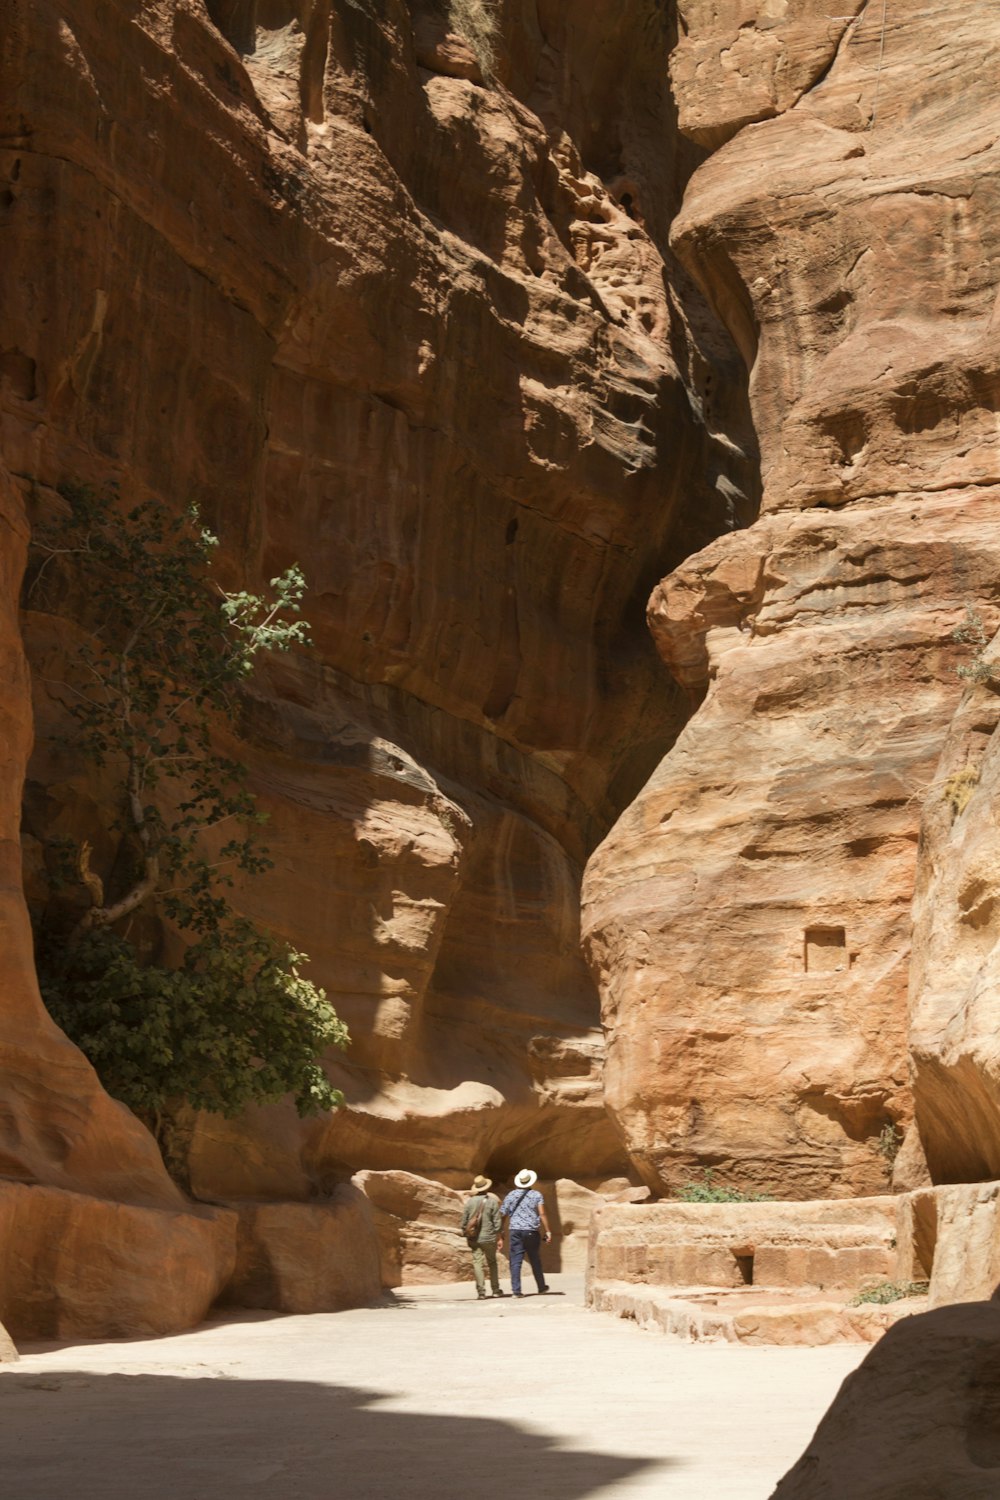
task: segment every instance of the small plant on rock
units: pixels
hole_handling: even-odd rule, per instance
[[[678,1190],[676,1197],[681,1201],[692,1203],[737,1203],[773,1201],[769,1195],[716,1184],[711,1169],[705,1168],[702,1182],[690,1182],[684,1185]]]
[[[973,684],[991,682],[997,679],[997,667],[985,659],[985,653],[990,642],[982,616],[971,604],[966,603],[964,621],[951,632],[951,640],[971,647],[970,659],[956,667],[956,672],[959,677]]]
[[[480,67],[484,80],[489,81],[493,78],[496,65],[496,51],[499,26],[495,0],[447,0],[448,21],[453,30],[467,40]]]
[[[904,1134],[895,1122],[888,1122],[883,1127],[879,1134],[876,1144],[876,1149],[886,1163],[887,1168],[890,1172],[904,1140]]]
[[[962,814],[970,801],[974,791],[980,780],[980,770],[975,766],[968,763],[945,779],[942,788],[942,797],[951,807],[956,818]]]
[[[852,1299],[851,1306],[858,1306],[867,1304],[886,1305],[907,1298],[923,1296],[928,1293],[929,1283],[925,1281],[902,1282],[884,1281],[861,1291]]]
[[[217,542],[193,514],[177,516],[152,499],[125,509],[115,496],[67,486],[64,513],[36,527],[28,592],[30,605],[73,616],[85,633],[63,681],[52,685],[73,721],[73,749],[117,790],[115,816],[99,862],[89,842],[51,841],[46,852],[52,897],[37,930],[37,962],[43,994],[51,1014],[91,1059],[107,1089],[158,1129],[179,1102],[226,1115],[291,1092],[301,1114],[335,1107],[343,1098],[328,1082],[319,1059],[328,1047],[345,1045],[348,1034],[324,996],[300,971],[306,957],[237,913],[226,896],[237,871],[252,876],[271,866],[256,833],[261,822],[243,765],[215,749],[212,726],[235,714],[240,691],[261,652],[284,652],[307,641],[307,626],[298,616],[305,583],[296,567],[271,580],[269,596],[220,590],[208,569]],[[162,962],[163,942],[135,935],[138,915],[166,920],[182,940],[175,962]]]

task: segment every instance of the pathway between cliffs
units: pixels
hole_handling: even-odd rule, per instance
[[[0,1463],[4,1492],[15,1500],[250,1500],[257,1495],[294,1500],[580,1500],[586,1497],[657,1496],[659,1500],[765,1500],[777,1480],[800,1454],[841,1381],[867,1351],[855,1346],[807,1349],[678,1344],[582,1307],[580,1282],[553,1276],[560,1295],[476,1302],[471,1286],[401,1290],[379,1307],[332,1315],[290,1316],[243,1314],[174,1338],[34,1347],[0,1373]]]

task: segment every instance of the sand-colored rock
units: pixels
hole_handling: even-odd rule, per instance
[[[640,603],[669,564],[744,515],[755,472],[733,347],[668,251],[669,222],[693,156],[676,134],[667,80],[668,23],[655,1],[507,7],[490,87],[469,46],[429,3],[370,9],[339,1],[310,10],[169,0],[55,7],[46,2],[4,14],[2,155],[7,280],[21,290],[3,311],[2,455],[37,505],[62,481],[120,484],[199,507],[220,537],[225,580],[255,584],[298,557],[306,566],[315,655],[277,664],[256,682],[234,751],[249,760],[277,867],[238,899],[249,912],[304,949],[355,1037],[351,1055],[331,1064],[349,1104],[333,1121],[299,1126],[284,1110],[192,1126],[188,1173],[200,1193],[306,1200],[354,1169],[509,1173],[529,1151],[548,1176],[618,1174],[628,1165],[603,1105],[598,996],[579,951],[578,883],[584,858],[655,765],[685,712],[643,630]],[[102,784],[58,744],[61,622],[28,611],[37,729],[27,804],[28,860],[36,900],[40,845],[58,828],[106,845],[111,811]],[[729,433],[719,437],[692,393],[714,379]]]
[[[897,1223],[898,1263],[897,1275],[900,1279],[928,1280],[931,1307],[988,1299],[1000,1283],[1000,1182],[944,1186],[903,1195],[899,1200]]]
[[[472,1279],[471,1257],[458,1229],[468,1186],[458,1189],[402,1171],[362,1171],[352,1179],[372,1202],[380,1247],[383,1285],[389,1287],[466,1281]],[[648,1191],[611,1180],[589,1186],[564,1178],[551,1183],[540,1178],[537,1187],[543,1194],[554,1239],[541,1249],[544,1270],[579,1274],[586,1269],[591,1218],[596,1209],[609,1201],[621,1200]],[[506,1186],[495,1183],[495,1190],[503,1195]]]
[[[971,1181],[1000,1176],[1000,1053],[997,1042],[997,983],[1000,961],[1000,832],[995,805],[1000,779],[1000,738],[997,734],[998,704],[988,676],[984,682],[969,682],[924,803],[914,916],[913,957],[910,973],[910,1039],[916,1118],[931,1177],[938,1182]],[[964,644],[964,669],[991,672],[995,653],[970,638]],[[997,621],[990,609],[971,633],[987,639]],[[968,636],[967,621],[958,625]]]
[[[888,1197],[811,1202],[607,1204],[592,1216],[586,1282],[587,1305],[678,1340],[811,1346],[876,1341],[894,1322],[924,1310],[931,1303],[918,1248],[932,1265],[935,1245],[916,1232],[917,1216],[908,1202]],[[888,1303],[856,1303],[859,1294],[899,1281],[912,1282],[907,1295]]]
[[[0,1363],[15,1363],[19,1357],[15,1344],[1,1323],[0,1326]]]
[[[590,1226],[594,1212],[607,1201],[607,1195],[570,1179],[562,1178],[551,1184],[539,1183],[545,1197],[547,1213],[554,1239],[547,1245],[542,1245],[542,1262],[545,1271],[579,1273],[586,1270]]]
[[[896,1201],[890,1197],[853,1200],[725,1204],[670,1202],[648,1205],[609,1205],[596,1210],[591,1221],[587,1296],[603,1283],[630,1283],[669,1288],[698,1287],[857,1291],[866,1284],[892,1279],[896,1269]]]
[[[378,1299],[381,1288],[378,1241],[371,1207],[364,1195],[348,1183],[337,1188],[328,1201],[304,1203],[263,1202],[234,1204],[238,1217],[235,1268],[221,1299],[225,1304],[295,1313],[331,1312],[366,1305]]]
[[[458,1230],[466,1194],[403,1171],[361,1171],[352,1180],[372,1204],[379,1247],[382,1285],[389,1288],[406,1285],[457,1282],[472,1279],[472,1263],[466,1242]]]
[[[643,629],[640,606],[656,576],[747,512],[756,471],[733,345],[672,259],[667,233],[694,155],[676,133],[667,80],[668,18],[655,0],[505,7],[494,83],[436,4],[293,7],[157,0],[8,5],[0,22],[0,180],[7,288],[0,329],[0,453],[14,528],[3,544],[8,772],[2,814],[15,827],[29,733],[24,670],[11,615],[24,553],[23,499],[43,508],[61,483],[109,483],[199,509],[219,535],[225,582],[257,584],[298,557],[307,567],[315,655],[275,665],[256,682],[231,750],[249,762],[277,867],[239,903],[305,951],[355,1037],[351,1054],[330,1064],[349,1104],[333,1121],[299,1123],[283,1106],[237,1123],[184,1121],[193,1190],[210,1198],[311,1201],[356,1169],[512,1173],[529,1153],[549,1177],[620,1175],[628,1164],[602,1102],[603,1047],[595,986],[579,954],[578,890],[583,860],[658,760],[685,713]],[[13,1100],[0,1171],[121,1199],[180,1204],[144,1131],[100,1093],[92,1074],[38,1014],[13,832],[7,836],[10,937],[2,1032]],[[59,740],[66,723],[58,686],[78,638],[30,598],[23,625],[33,667],[35,745],[25,803],[24,876],[36,914],[45,903],[44,840],[86,836],[112,857],[110,787]],[[715,416],[702,409],[701,388],[715,382]]]
[[[905,1496],[907,1500],[992,1500],[1000,1484],[1000,1446],[997,1435],[997,1392],[1000,1375],[1000,1307],[993,1301],[940,1308],[905,1320],[889,1330],[857,1370],[849,1376],[802,1457],[774,1490],[772,1500],[889,1500]]]
[[[992,319],[999,275],[990,247],[1000,236],[995,204],[979,190],[997,150],[985,58],[1000,46],[997,22],[956,3],[888,8],[883,46],[880,7],[868,6],[848,25],[827,71],[779,117],[743,127],[693,175],[672,238],[744,352],[761,455],[763,494],[761,519],[682,563],[653,594],[649,620],[663,657],[699,707],[671,752],[590,861],[585,886],[585,935],[609,1033],[606,1097],[646,1182],[678,1186],[702,1163],[732,1184],[792,1197],[878,1193],[888,1182],[882,1131],[910,1122],[907,987],[919,817],[961,691],[959,645],[950,638],[969,601],[993,600],[997,563],[992,534],[1000,488]],[[747,47],[769,46],[771,8],[693,5],[679,58],[748,19]],[[728,134],[740,109],[706,68],[701,99],[685,98],[686,117]],[[818,58],[820,34],[845,22],[814,15],[805,43],[792,23],[807,7],[780,6],[786,78],[798,47]],[[958,1053],[952,1100],[940,1106],[939,1158],[949,1126],[962,1138]],[[933,1113],[931,1068],[918,1087]]]
[[[731,1291],[697,1289],[673,1294],[664,1288],[612,1282],[597,1285],[589,1302],[591,1309],[634,1322],[643,1330],[660,1334],[672,1340],[696,1343],[736,1343],[746,1346],[790,1346],[816,1348],[833,1345],[876,1343],[894,1323],[927,1309],[927,1297],[906,1298],[884,1306],[854,1303],[813,1293],[784,1293],[771,1289]]]
[[[849,0],[834,11],[825,0],[677,0],[681,34],[671,60],[671,78],[678,106],[681,129],[692,139],[711,148],[719,147],[744,125],[782,114],[806,94],[829,68],[842,44],[849,41],[865,0]]]
[[[184,1210],[112,1202],[55,1188],[0,1181],[0,1318],[15,1339],[126,1337],[174,1332],[202,1320],[232,1275],[236,1256],[236,1216],[225,1209],[189,1206]]]

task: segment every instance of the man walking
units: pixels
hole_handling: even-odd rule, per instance
[[[475,1179],[463,1211],[461,1230],[471,1248],[478,1299],[485,1299],[485,1273],[488,1268],[492,1296],[501,1297],[507,1295],[500,1289],[497,1262],[497,1250],[502,1247],[502,1238],[498,1238],[502,1227],[501,1207],[498,1198],[488,1190],[493,1186],[491,1180],[479,1174]]]
[[[539,1295],[548,1292],[549,1288],[545,1282],[540,1257],[541,1231],[547,1244],[552,1238],[541,1193],[533,1188],[538,1174],[528,1168],[517,1173],[514,1180],[515,1186],[506,1196],[501,1207],[502,1214],[509,1219],[509,1253],[511,1290],[514,1297],[521,1297],[521,1268],[525,1255],[530,1263]]]

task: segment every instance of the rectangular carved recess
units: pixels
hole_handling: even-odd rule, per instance
[[[754,1252],[741,1253],[734,1252],[734,1257],[744,1285],[753,1285],[754,1275]]]
[[[804,968],[807,973],[830,973],[848,968],[848,958],[846,948],[846,931],[844,927],[824,926],[806,928],[804,936]]]

